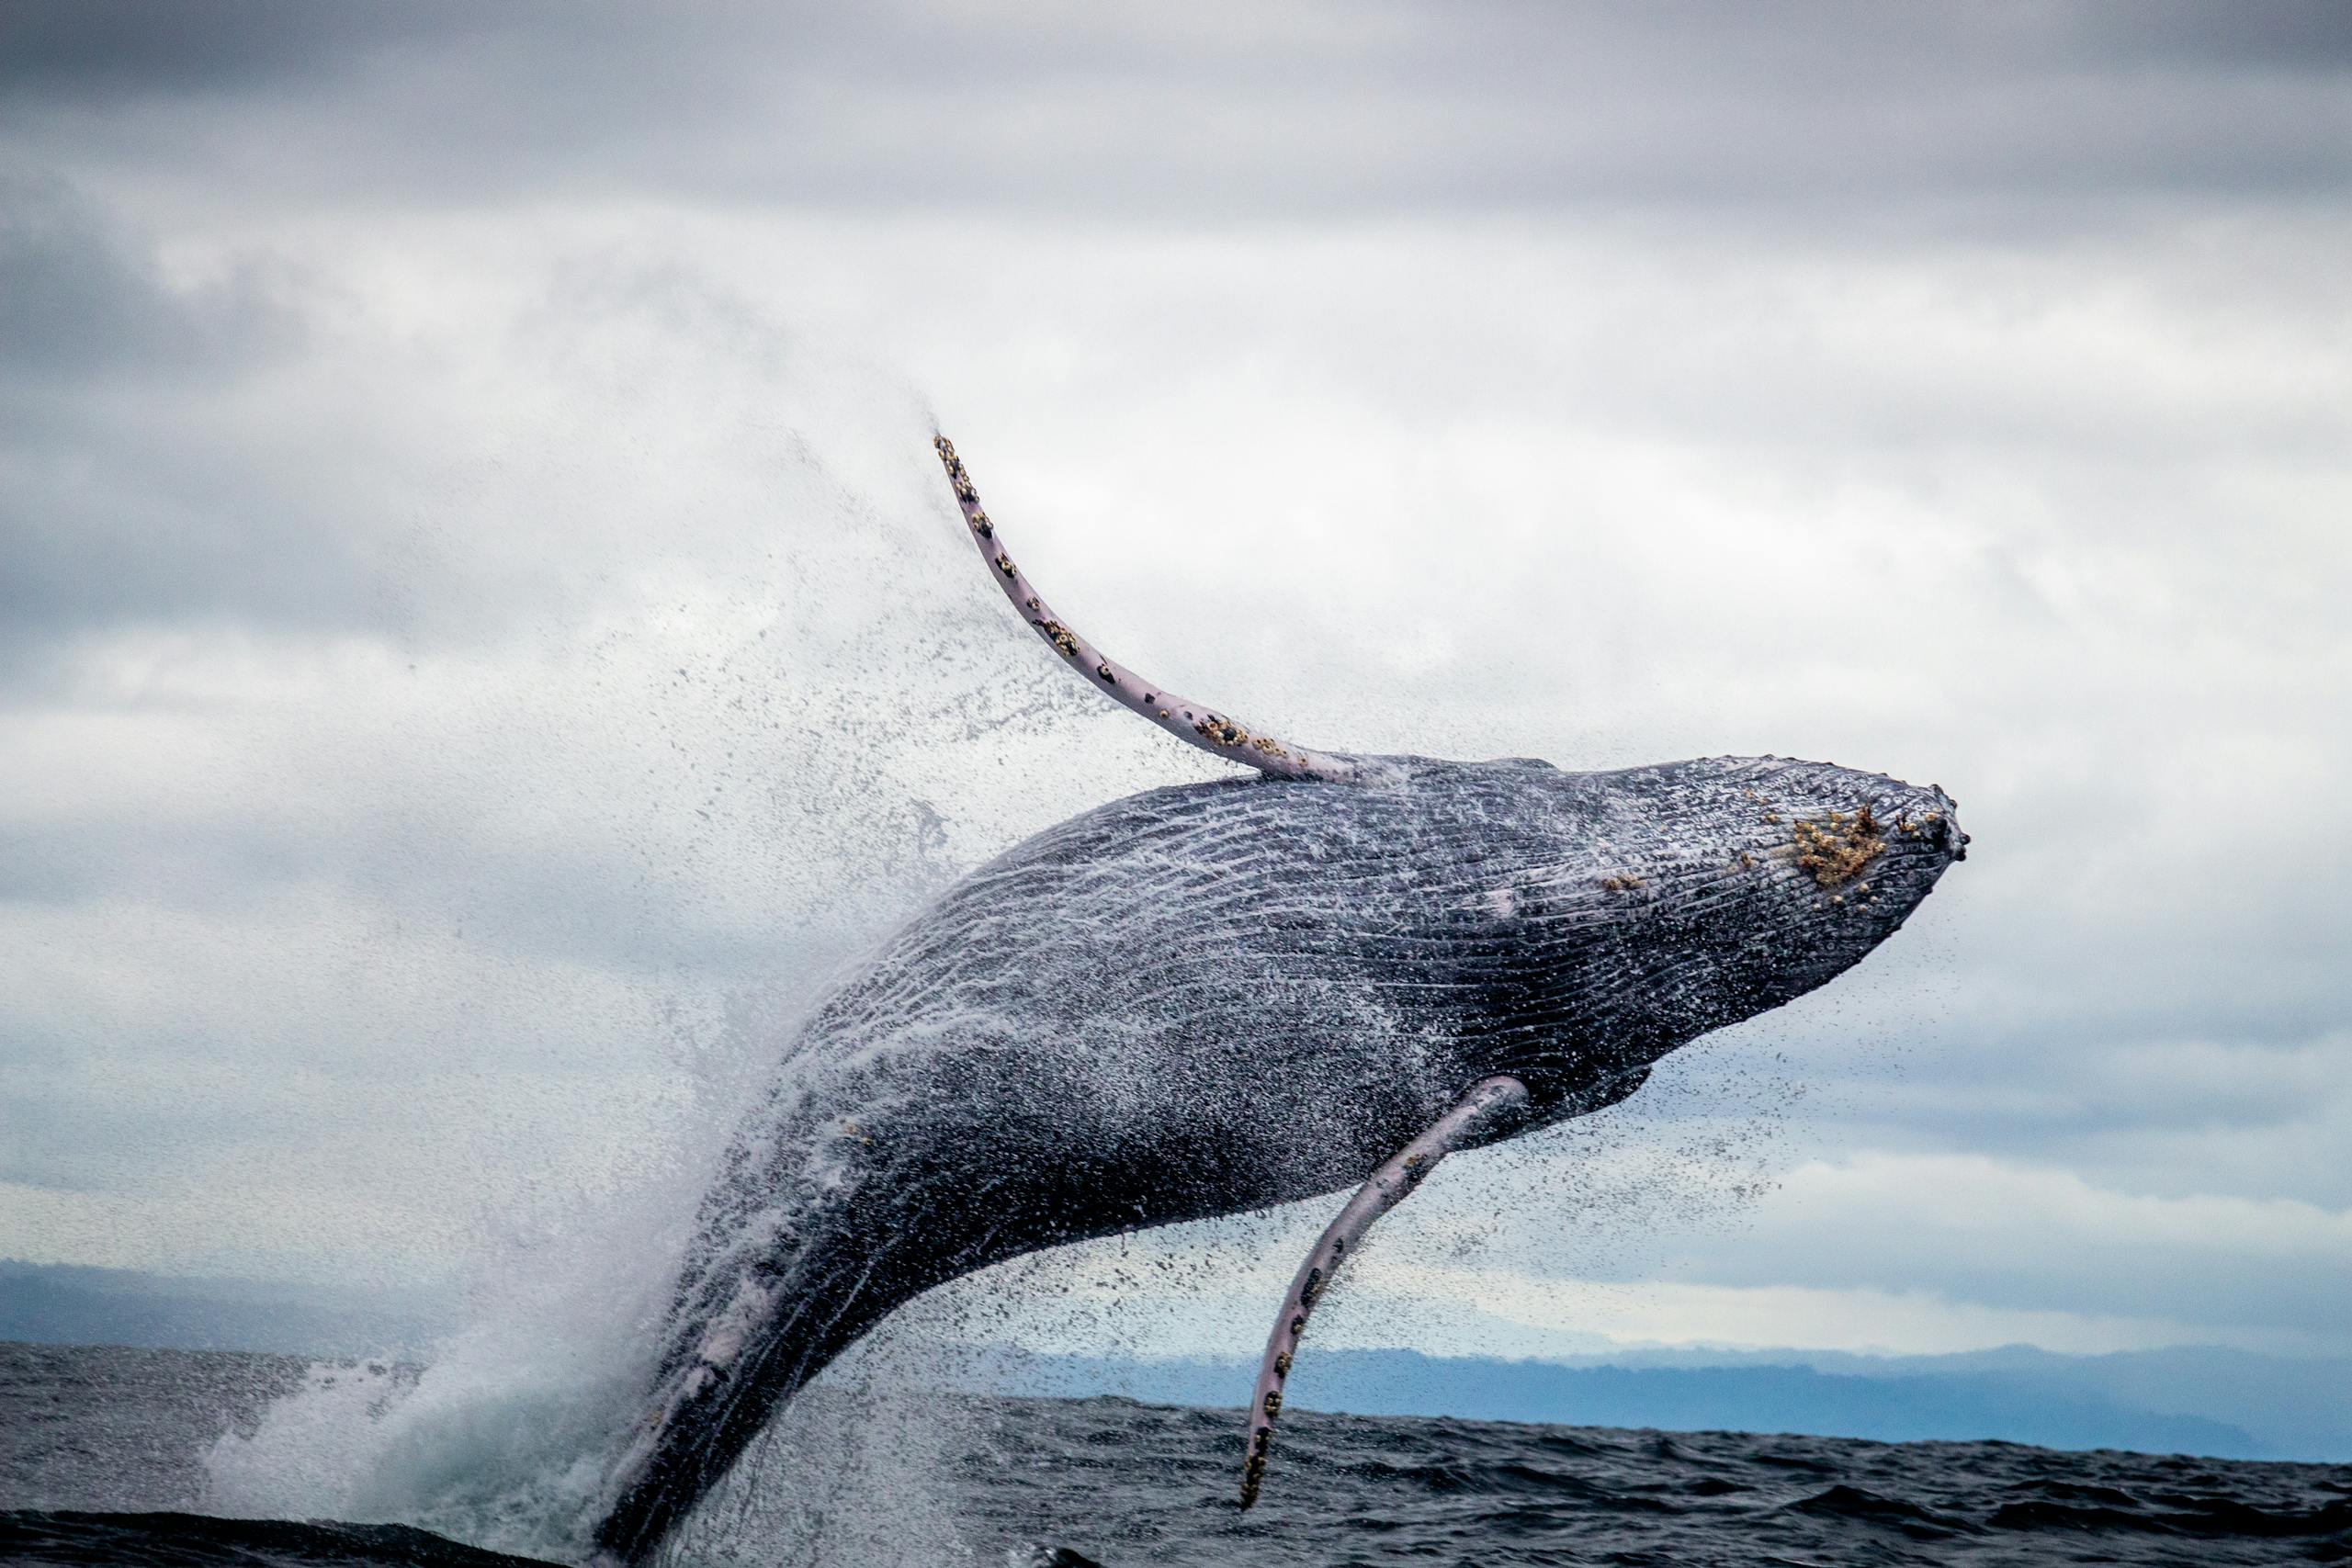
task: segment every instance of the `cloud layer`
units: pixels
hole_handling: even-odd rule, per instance
[[[1939,18],[1813,6],[1765,26],[1736,8],[1314,7],[1142,19],[1046,8],[556,11],[17,6],[0,83],[0,1253],[91,1263],[397,1280],[569,1244],[616,1191],[683,1190],[820,976],[947,877],[1070,810],[1212,767],[1093,705],[1012,626],[961,546],[924,445],[935,418],[953,433],[1040,581],[1121,659],[1321,744],[1609,765],[1720,750],[1826,756],[1950,786],[1980,848],[1897,942],[1839,987],[1674,1062],[1634,1113],[1418,1201],[1362,1288],[1436,1335],[1498,1333],[1948,1348],[2005,1336],[2076,1349],[2188,1338],[2341,1348],[2352,1113],[2352,852],[2329,823],[2352,757],[2352,33],[2334,7],[2005,7]]]

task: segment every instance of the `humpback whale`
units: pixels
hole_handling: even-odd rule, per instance
[[[1244,1508],[1263,1483],[1283,1384],[1317,1298],[1367,1227],[1447,1155],[1596,1111],[1633,1094],[1666,1052],[1828,983],[1898,929],[1968,844],[1944,792],[1820,762],[1726,756],[1592,773],[1521,759],[1477,762],[1326,752],[1283,740],[1137,676],[1060,620],[1012,558],[952,443],[935,448],[985,567],[1046,645],[1100,691],[1183,740],[1250,768],[1233,779],[1147,791],[1067,819],[975,870],[891,935],[815,1005],[727,1150],[675,1286],[644,1416],[611,1464],[589,1529],[602,1557],[626,1562],[650,1556],[792,1394],[894,1309],[933,1287],[1015,1255],[1080,1239],[1358,1190],[1313,1247],[1278,1309],[1238,1453]]]

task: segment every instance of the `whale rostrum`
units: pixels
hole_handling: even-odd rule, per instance
[[[1049,1246],[1358,1190],[1310,1251],[1275,1319],[1243,1438],[1243,1506],[1261,1485],[1283,1382],[1314,1304],[1380,1214],[1407,1196],[1442,1158],[1595,1111],[1633,1094],[1668,1051],[1828,983],[1896,931],[1967,845],[1942,791],[1828,764],[1776,758],[1713,758],[1601,773],[1565,772],[1540,761],[1353,756],[1306,748],[1166,691],[1109,659],[1052,612],[1013,560],[953,446],[935,444],[968,532],[1023,619],[1091,684],[1178,737],[1253,772],[1116,799],[1045,830],[969,874],[883,941],[779,1044],[778,1074],[729,1143],[673,1290],[640,1420],[609,1466],[588,1528],[601,1555],[631,1562],[654,1552],[788,1398],[899,1305],[945,1281]]]

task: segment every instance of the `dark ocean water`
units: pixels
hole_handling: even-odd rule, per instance
[[[2352,1562],[2352,1467],[2059,1452],[2000,1443],[1894,1443],[1717,1433],[1678,1434],[1394,1417],[1288,1415],[1266,1500],[1246,1517],[1235,1510],[1237,1414],[1090,1401],[958,1399],[939,1404],[948,1442],[923,1495],[949,1517],[927,1535],[929,1560],[993,1564],[2272,1564]],[[483,1565],[516,1562],[397,1523],[347,1524],[207,1518],[204,1450],[223,1429],[254,1423],[266,1401],[302,1382],[303,1363],[259,1356],[0,1346],[0,1562],[291,1565],[314,1563]],[[804,1538],[786,1551],[703,1531],[695,1558],[741,1563],[860,1560]],[[896,1499],[875,1495],[859,1506],[887,1513]]]

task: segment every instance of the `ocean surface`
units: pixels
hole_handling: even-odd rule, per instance
[[[958,1562],[1005,1565],[1458,1563],[1500,1565],[2263,1564],[2352,1562],[2352,1467],[2055,1451],[2002,1443],[1884,1443],[1725,1433],[1681,1434],[1434,1419],[1286,1414],[1265,1501],[1246,1517],[1234,1507],[1238,1414],[1125,1402],[928,1396],[890,1400],[889,1422],[927,1434],[886,1463],[818,1469],[821,1492],[760,1511],[758,1479],[722,1499],[677,1555],[683,1563]],[[383,1367],[324,1371],[288,1357],[0,1345],[0,1562],[167,1564],[489,1564],[518,1561],[395,1519],[355,1523],[222,1518],[209,1455],[263,1422],[271,1404],[334,1375],[371,1378],[395,1400],[403,1377]],[[875,1414],[847,1400],[834,1418],[869,1424]],[[787,1491],[792,1457],[762,1463]],[[821,1420],[794,1440],[823,1443]]]

